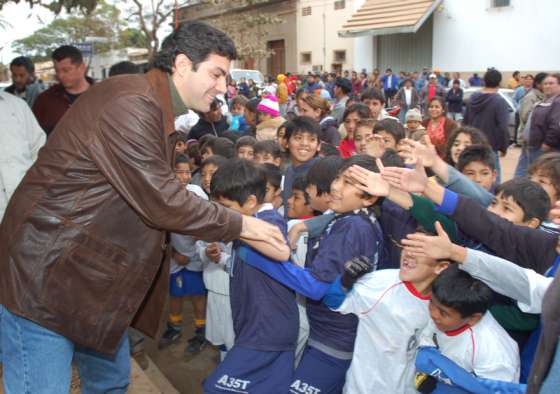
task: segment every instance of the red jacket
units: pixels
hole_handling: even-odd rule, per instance
[[[56,84],[38,96],[33,106],[32,110],[36,117],[38,122],[47,135],[48,136],[62,117],[70,107],[72,103],[64,88],[61,84]],[[93,80],[88,80],[88,82],[93,83]]]

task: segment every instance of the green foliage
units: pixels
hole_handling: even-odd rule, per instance
[[[120,16],[120,12],[115,6],[108,4],[101,0],[95,10],[88,14],[81,12],[66,18],[57,18],[48,25],[40,29],[31,35],[22,39],[14,41],[12,45],[15,52],[31,57],[37,61],[49,59],[53,50],[61,45],[82,42],[88,37],[102,37],[106,42],[95,44],[95,51],[99,53],[112,49],[124,48],[128,46],[141,47],[146,47],[146,41],[139,30],[128,27]]]
[[[44,6],[48,8],[52,11],[58,14],[63,8],[67,11],[77,10],[82,12],[89,13],[94,10],[100,0],[31,0],[0,0],[0,10],[3,6],[3,5],[9,2],[13,2],[18,3],[22,2],[27,3],[31,6],[38,5]]]

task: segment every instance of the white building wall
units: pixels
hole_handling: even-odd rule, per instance
[[[342,38],[351,41],[353,44],[353,51],[354,55],[352,65],[353,63],[353,69],[359,72],[363,69],[367,70],[368,73],[371,73],[374,67],[374,59],[375,55],[374,50],[374,36],[362,36],[364,37],[348,38]],[[352,5],[352,14],[356,12],[365,2],[365,0],[355,0]]]
[[[346,62],[342,64],[342,70],[352,70],[354,67],[355,56],[354,55],[354,39],[338,37],[338,31],[342,26],[352,15],[357,8],[354,3],[362,3],[363,5],[364,0],[346,0],[344,9],[338,10],[334,10],[334,0],[298,0],[297,9],[298,73],[306,73],[312,69],[312,66],[321,66],[323,70],[330,71],[334,60],[334,51],[341,50],[346,51]],[[312,52],[312,60],[311,64],[302,64],[301,59],[301,52]],[[312,14],[308,16],[302,16],[302,9],[306,7],[312,7]]]
[[[439,10],[434,11],[433,44],[433,66],[448,71],[482,71],[489,67],[495,67],[502,71],[551,71],[560,69],[560,0],[511,0],[511,6],[503,8],[490,8],[491,0],[445,0]]]

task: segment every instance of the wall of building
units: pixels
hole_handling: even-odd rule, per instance
[[[203,20],[211,23],[215,18],[219,18],[225,14],[230,15],[252,13],[257,14],[270,13],[283,19],[282,23],[264,26],[261,28],[266,30],[265,42],[279,40],[284,40],[285,45],[286,71],[297,71],[297,41],[296,16],[296,4],[297,0],[272,0],[248,7],[242,6],[243,2],[239,0],[224,1],[222,6],[214,6],[204,2],[195,5],[182,7],[179,11],[179,18],[181,21],[190,20]],[[268,72],[267,67],[267,58],[255,59],[254,67],[260,71],[266,76]],[[232,66],[234,68],[244,68],[244,61],[235,61]]]
[[[327,71],[331,71],[333,63],[338,63],[335,59],[335,51],[345,51],[345,61],[341,63],[343,70],[350,70],[354,68],[354,39],[338,37],[338,31],[356,9],[355,5],[357,2],[361,3],[365,0],[345,0],[345,9],[334,10],[335,0],[299,0],[297,7],[297,30],[298,72],[305,73],[312,70],[312,66],[318,66]],[[301,53],[311,52],[311,63],[302,63]],[[311,15],[303,16],[302,12],[305,7],[312,7]]]
[[[560,0],[511,0],[511,6],[502,9],[490,8],[491,0],[445,0],[439,10],[434,12],[433,45],[433,66],[450,71],[482,71],[491,66],[503,71],[535,71],[540,70],[551,71],[560,69],[560,23],[558,22],[560,14]]]

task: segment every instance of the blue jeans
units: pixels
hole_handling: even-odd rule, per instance
[[[129,344],[127,334],[123,336],[115,355],[109,356],[97,353],[89,349],[79,347],[64,337],[33,322],[13,314],[0,304],[3,358],[4,362],[4,368],[3,375],[5,394],[56,394],[69,392],[71,380],[71,365],[73,358],[76,363],[80,376],[82,393],[87,394],[109,393],[114,394],[125,393],[129,384],[130,374],[130,365]]]
[[[522,148],[521,152],[515,172],[515,177],[519,177],[527,175],[527,172],[530,165],[534,161],[543,153],[541,149],[525,145]]]

